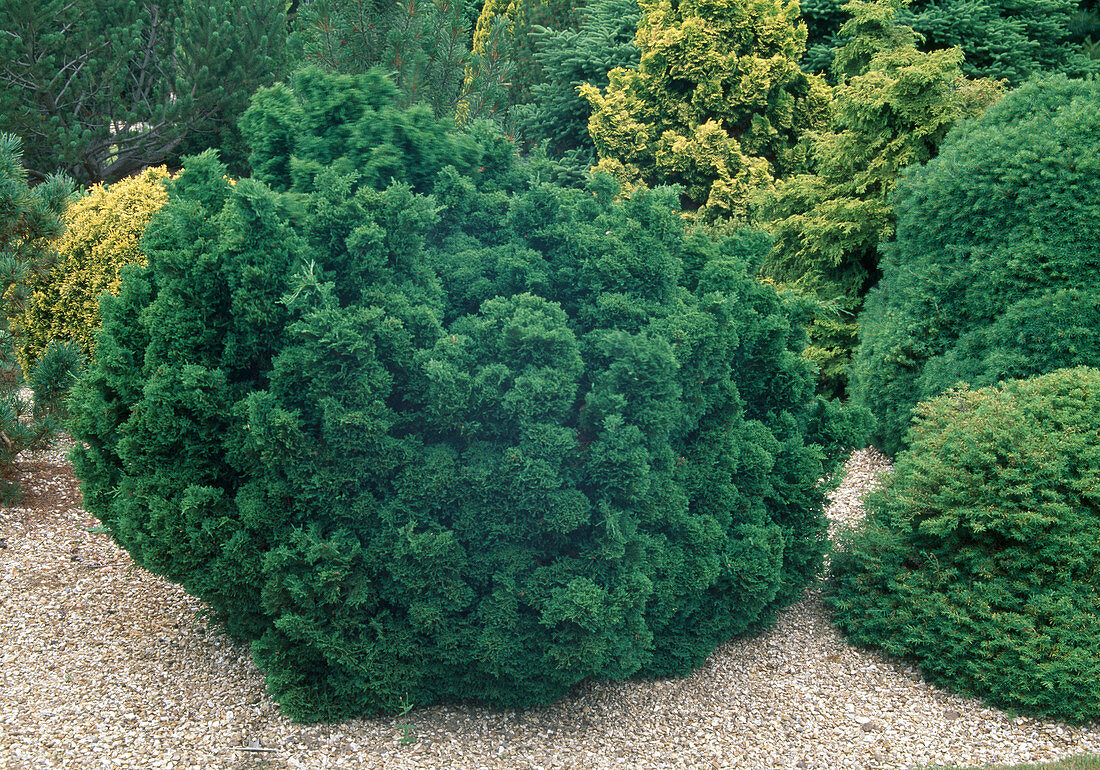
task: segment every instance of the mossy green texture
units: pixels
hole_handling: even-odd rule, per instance
[[[891,455],[900,448],[916,402],[936,396],[961,381],[977,387],[1074,366],[1100,366],[1100,109],[1100,81],[1053,76],[1034,80],[1004,97],[981,117],[953,128],[934,159],[902,176],[895,201],[897,239],[884,247],[881,282],[869,294],[860,320],[860,341],[854,369],[853,396],[878,417],[878,444]]]
[[[48,276],[36,282],[25,311],[17,320],[18,353],[23,372],[30,372],[51,341],[62,342],[77,341],[86,357],[94,351],[95,337],[100,325],[98,303],[101,292],[118,293],[119,273],[124,265],[145,260],[138,244],[154,212],[167,202],[168,196],[163,183],[168,177],[166,167],[149,168],[140,174],[107,186],[97,185],[67,209],[65,217],[66,229],[56,245],[58,257]]]
[[[354,96],[353,79],[313,71],[306,80],[258,98],[244,126],[277,132],[279,143],[250,135],[258,176],[230,186],[211,154],[191,159],[169,188],[170,203],[155,216],[143,242],[149,265],[128,267],[118,296],[105,299],[98,356],[75,396],[76,466],[87,504],[138,562],[203,598],[252,649],[282,710],[300,720],[334,719],[453,699],[521,706],[551,701],[585,679],[684,674],[731,636],[765,624],[817,574],[826,540],[821,508],[823,459],[842,443],[834,408],[815,398],[812,374],[800,355],[804,336],[773,289],[753,279],[749,235],[718,242],[686,235],[673,190],[640,192],[623,202],[613,179],[597,176],[586,189],[565,190],[538,183],[517,162],[511,144],[482,135],[446,133],[426,115],[381,108],[376,90]],[[384,159],[398,180],[369,184],[366,159]],[[282,164],[264,152],[279,145],[290,155]],[[367,143],[367,134],[415,145]]]
[[[868,501],[868,517],[835,554],[829,597],[838,625],[857,643],[879,647],[890,653],[914,657],[928,677],[941,684],[1011,710],[1081,722],[1100,717],[1100,370],[1078,367],[976,390],[961,388],[921,404],[905,450],[898,456],[894,472]]]

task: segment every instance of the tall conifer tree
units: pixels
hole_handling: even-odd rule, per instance
[[[548,154],[575,178],[583,178],[588,170],[597,160],[588,125],[592,110],[590,103],[577,92],[579,83],[598,84],[607,80],[608,72],[617,67],[637,67],[639,55],[634,40],[641,13],[637,0],[595,0],[587,6],[579,29],[536,27],[532,35],[536,50],[534,56],[544,74],[542,81],[532,88],[532,99],[522,114],[524,138],[535,143],[546,141]]]
[[[141,3],[130,0],[0,0],[4,34],[0,36],[0,129],[24,137],[24,163],[38,181],[59,168],[80,182],[112,181],[172,157],[185,150],[233,142],[236,121],[254,90],[274,80],[283,68],[285,49],[285,8],[282,0],[151,0]]]
[[[470,63],[470,24],[464,3],[447,0],[379,3],[375,0],[305,0],[298,10],[295,26],[304,62],[342,73],[360,75],[378,66],[389,74],[398,89],[400,103],[405,107],[418,102],[429,104],[436,116],[452,115],[461,95],[465,69]]]

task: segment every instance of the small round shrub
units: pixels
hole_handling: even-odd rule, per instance
[[[142,243],[150,263],[128,268],[118,297],[105,296],[97,355],[75,398],[75,463],[87,505],[141,564],[204,598],[253,652],[281,709],[297,719],[331,719],[462,698],[515,707],[550,701],[585,679],[685,674],[725,639],[766,623],[817,574],[825,544],[820,485],[826,449],[837,441],[833,410],[815,398],[799,325],[773,289],[754,280],[746,249],[759,261],[767,244],[749,235],[718,242],[686,234],[674,190],[639,191],[623,202],[612,179],[597,176],[586,189],[564,190],[527,178],[510,145],[425,124],[409,132],[409,116],[384,105],[363,112],[347,78],[316,72],[255,102],[244,124],[253,147],[297,147],[285,164],[255,151],[265,176],[228,185],[213,154],[191,158],[169,188],[170,203],[155,216]],[[406,169],[405,142],[418,158],[445,158],[436,143],[466,147],[467,174],[451,166],[417,166],[415,180],[382,182],[343,156],[321,163],[323,138],[356,135],[347,152]],[[248,127],[284,137],[265,144]],[[370,150],[368,132],[389,145]],[[316,117],[279,122],[288,112]]]
[[[898,455],[894,473],[869,500],[867,520],[843,543],[833,562],[829,600],[839,625],[853,641],[916,659],[928,677],[941,684],[1011,710],[1078,721],[1100,718],[1100,370],[1080,367],[976,390],[961,388],[921,404],[909,437],[910,447]]]
[[[19,359],[24,371],[30,373],[51,341],[62,343],[76,341],[86,357],[93,352],[95,335],[100,325],[98,302],[101,292],[118,292],[119,272],[124,265],[145,260],[138,244],[152,215],[168,201],[163,182],[169,176],[165,167],[157,167],[110,185],[97,185],[66,210],[66,230],[57,243],[58,258],[48,276],[36,285],[23,314],[18,320]]]
[[[869,295],[860,318],[860,342],[854,373],[853,397],[879,417],[877,443],[891,455],[900,448],[916,402],[934,397],[960,381],[978,387],[1073,366],[1100,366],[1096,296],[1100,295],[1100,109],[1100,80],[1077,81],[1058,76],[1034,80],[1007,95],[980,118],[953,129],[934,160],[904,176],[897,189],[897,240],[885,246],[881,281]]]

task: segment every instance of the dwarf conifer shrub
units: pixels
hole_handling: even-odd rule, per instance
[[[953,129],[935,158],[901,179],[895,200],[897,241],[884,246],[883,279],[870,293],[860,318],[860,343],[854,369],[854,396],[879,417],[879,445],[890,454],[899,449],[916,402],[936,396],[961,381],[976,387],[1080,365],[1100,366],[1096,298],[1100,285],[1100,110],[1100,80],[1072,80],[1059,76],[1035,80],[1007,95],[979,118]]]
[[[213,155],[193,157],[169,187],[170,203],[153,218],[143,243],[149,265],[127,267],[118,297],[105,296],[97,356],[76,397],[77,466],[87,504],[138,562],[204,598],[251,647],[281,708],[297,719],[330,719],[460,698],[513,706],[549,702],[588,677],[684,674],[730,636],[759,626],[797,596],[819,567],[825,541],[819,488],[824,450],[839,439],[831,411],[814,399],[812,375],[799,355],[802,335],[774,290],[754,280],[743,254],[765,251],[748,235],[717,242],[686,236],[673,191],[641,191],[622,202],[610,177],[598,177],[585,189],[564,190],[529,180],[510,193],[500,180],[523,177],[513,158],[473,135],[435,134],[434,124],[411,136],[421,157],[442,157],[436,139],[473,152],[468,175],[449,165],[417,178],[426,196],[400,180],[377,185],[340,157],[303,175],[228,183]],[[308,114],[348,81],[314,73],[308,93],[289,87],[277,93],[279,115],[291,106]],[[335,135],[341,126],[286,122],[288,146],[317,150],[310,136]],[[409,115],[371,108],[376,136],[393,136]],[[249,118],[254,126],[272,125],[261,96]],[[304,168],[297,155],[282,168]]]
[[[1009,709],[1078,721],[1100,717],[1100,484],[1100,370],[1081,367],[977,390],[962,388],[921,404],[905,450],[898,457],[894,473],[870,500],[868,518],[834,557],[830,600],[838,623],[854,641],[915,658],[933,681]]]
[[[65,215],[66,230],[57,243],[58,257],[48,275],[36,282],[23,314],[17,318],[18,354],[24,372],[31,372],[49,343],[75,341],[85,357],[93,352],[95,334],[99,327],[98,297],[103,291],[118,292],[119,272],[124,265],[145,260],[138,243],[151,217],[168,199],[162,182],[169,176],[165,167],[158,167],[108,186],[97,185],[67,209]]]

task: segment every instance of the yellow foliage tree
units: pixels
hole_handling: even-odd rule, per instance
[[[805,132],[822,127],[827,119],[828,87],[819,77],[802,72],[798,63],[805,49],[806,31],[795,0],[641,0],[643,16],[635,41],[642,54],[638,69],[613,69],[605,93],[588,84],[579,87],[594,109],[588,126],[600,159],[598,168],[612,173],[625,185],[681,184],[685,189],[685,204],[707,219],[743,216],[751,193],[803,168],[806,158]]]
[[[20,364],[25,372],[30,372],[50,341],[77,340],[87,356],[93,352],[96,332],[100,325],[98,299],[103,291],[118,292],[120,269],[126,264],[145,261],[138,245],[146,227],[155,212],[167,202],[167,193],[162,182],[170,175],[162,165],[110,185],[97,185],[65,211],[66,231],[57,244],[59,258],[48,275],[36,284],[22,315],[14,319]]]

